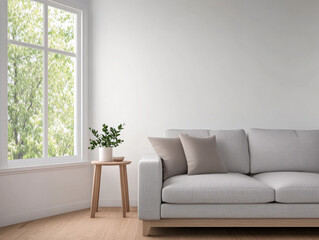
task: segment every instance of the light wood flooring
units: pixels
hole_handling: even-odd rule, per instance
[[[91,219],[89,209],[64,214],[1,228],[0,229],[0,240],[22,239],[43,240],[59,239],[64,240],[73,239],[77,240],[84,239],[129,240],[148,239],[152,240],[159,239],[190,239],[194,240],[199,239],[219,239],[223,240],[238,239],[242,240],[263,239],[319,239],[319,228],[153,228],[151,231],[152,237],[142,237],[142,222],[138,220],[137,215],[136,208],[132,208],[132,212],[127,213],[127,217],[122,219],[122,212],[121,208],[99,208],[99,212],[96,213],[96,218]]]

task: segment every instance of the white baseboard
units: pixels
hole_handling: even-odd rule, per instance
[[[102,207],[121,207],[122,205],[122,204],[121,200],[115,199],[117,200],[110,200],[104,199],[100,199],[99,202],[99,206]],[[135,207],[137,206],[137,200],[133,200],[135,199],[131,200],[130,201],[130,206]]]
[[[69,204],[61,205],[50,208],[43,209],[39,210],[35,210],[30,212],[26,212],[20,215],[6,216],[1,216],[0,219],[0,227],[2,227],[19,223],[38,219],[65,213],[83,209],[90,208],[90,200],[86,201],[83,201]],[[99,206],[102,207],[120,207],[123,205],[122,204],[121,200],[106,200],[101,199],[99,202]],[[130,206],[135,207],[137,206],[137,200],[130,200]]]
[[[28,221],[42,218],[56,215],[74,211],[89,208],[90,206],[90,201],[80,201],[82,202],[77,202],[69,204],[61,205],[50,208],[43,209],[31,211],[32,212],[26,212],[20,215],[6,216],[1,216],[0,219],[0,227],[6,226],[19,223]]]

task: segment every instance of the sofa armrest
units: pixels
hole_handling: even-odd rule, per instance
[[[162,179],[162,163],[160,158],[156,155],[147,155],[142,158],[139,162],[138,167],[138,213],[139,219],[146,220],[159,220],[160,218],[161,203]]]

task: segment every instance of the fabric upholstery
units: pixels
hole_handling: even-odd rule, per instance
[[[170,203],[184,204],[209,203],[265,203],[274,201],[274,190],[265,184],[251,177],[237,173],[222,173],[218,174],[185,175],[175,176],[167,179],[163,182],[162,197],[163,202]]]
[[[282,203],[319,203],[319,173],[294,172],[270,172],[268,173],[261,173],[254,176],[255,178],[271,187],[275,190],[275,201]]]
[[[216,136],[201,138],[193,137],[185,135],[180,135],[180,137],[186,158],[188,171],[187,170],[188,175],[200,174],[209,173],[225,173],[226,171],[225,167],[223,163],[220,159],[218,155],[216,143]]]
[[[319,218],[319,204],[282,204],[278,203],[256,204],[165,204],[165,203],[161,205],[161,218]]]
[[[138,168],[138,215],[140,219],[149,220],[156,220],[160,219],[161,192],[162,186],[162,164],[161,160],[158,156],[154,154],[155,155],[149,155],[145,156],[139,161]]]
[[[201,137],[207,137],[215,135],[217,144],[217,150],[220,158],[224,164],[228,172],[249,173],[249,166],[250,164],[247,137],[244,130],[220,130],[216,131],[210,130],[204,130],[182,129],[170,129],[165,131],[164,136],[167,137],[177,137],[181,134],[187,134],[188,136]]]
[[[178,138],[160,138],[150,137],[148,138],[152,145],[156,153],[163,161],[163,178],[166,179],[169,177],[173,176],[187,173],[187,164],[186,159],[182,145],[181,140]]]
[[[210,135],[209,130],[193,129],[169,129],[164,132],[164,137],[179,137],[180,134],[184,134],[189,136],[198,137],[209,137]]]
[[[248,135],[251,160],[251,173],[271,172],[278,171],[294,171],[315,172],[319,172],[319,130],[275,130],[251,129]]]

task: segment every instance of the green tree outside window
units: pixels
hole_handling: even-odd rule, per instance
[[[43,3],[27,0],[8,0],[8,39],[13,40],[8,45],[8,160],[16,159],[39,158],[43,157],[43,146],[44,96],[44,51],[26,46],[15,45],[15,41],[31,44],[38,46],[44,46],[44,35]],[[48,84],[47,89],[48,113],[48,156],[50,157],[74,155],[74,146],[75,82],[76,60],[72,55],[48,51]],[[48,47],[70,53],[75,53],[75,40],[76,14],[49,6],[48,11]]]

